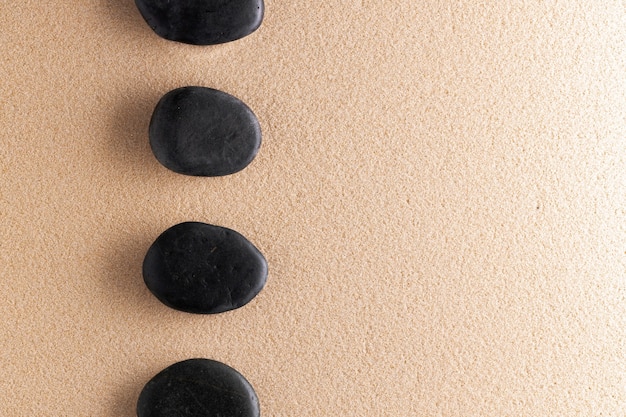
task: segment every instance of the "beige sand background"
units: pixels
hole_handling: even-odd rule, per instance
[[[2,295],[0,306],[0,416],[133,416],[137,395],[150,377],[169,364],[195,356],[224,361],[242,372],[257,389],[264,416],[626,416],[626,3],[622,1],[515,0],[511,2],[443,0],[351,0],[322,2],[267,0],[264,24],[253,36],[222,46],[197,47],[160,40],[145,24],[131,0],[4,0],[0,5],[2,57],[0,61],[0,272]],[[267,255],[271,271],[266,289],[246,308],[216,316],[197,316],[170,310],[155,299],[142,283],[141,264],[147,247],[165,228],[190,219],[231,227],[248,237]],[[265,138],[259,155],[246,170],[225,178],[192,178],[174,174],[158,164],[148,148],[147,127],[153,107],[165,92],[187,84],[218,88],[244,100],[258,114]]]

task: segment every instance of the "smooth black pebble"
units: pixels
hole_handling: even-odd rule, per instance
[[[264,14],[264,0],[135,0],[136,5],[143,17],[151,28],[160,36],[166,39],[194,45],[208,45],[219,44],[236,40],[244,37],[255,31],[261,24]]]
[[[189,359],[169,366],[151,379],[145,386],[140,394],[137,405],[137,417],[194,417],[198,416],[243,417],[260,417],[260,408],[258,398],[252,386],[241,374],[234,369],[222,363],[206,359]]]
[[[157,298],[169,307],[186,312],[202,314],[214,314],[236,309],[245,305],[259,293],[266,283],[268,269],[266,260],[259,250],[242,235],[230,229],[198,222],[186,222],[171,227],[160,235],[148,250],[143,263],[143,274],[146,285]]]
[[[250,108],[237,98],[221,91],[204,87],[183,87],[171,91],[161,98],[154,110],[149,127],[149,137],[152,150],[157,160],[167,168],[181,174],[196,176],[221,176],[235,173],[243,169],[254,159],[261,145],[261,132],[258,120]]]

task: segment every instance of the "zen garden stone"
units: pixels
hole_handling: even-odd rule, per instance
[[[160,36],[168,40],[197,45],[208,45],[219,44],[236,40],[244,37],[255,31],[261,24],[264,14],[264,0],[136,0],[135,3],[141,14],[151,28]]]
[[[173,226],[161,234],[148,250],[143,263],[143,274],[145,283],[151,292],[163,303],[175,309],[191,313],[206,314],[219,313],[239,308],[251,301],[262,289],[266,282],[268,269],[266,260],[259,250],[242,235],[230,229],[198,222],[187,222]]]
[[[260,408],[258,398],[252,386],[238,371],[222,363],[206,359],[189,359],[169,366],[151,379],[144,387],[139,397],[137,405],[137,417],[194,417],[201,416],[240,417],[260,417]]]
[[[250,108],[240,100],[226,93],[206,87],[182,87],[169,92],[159,102],[154,110],[149,127],[149,137],[152,150],[158,161],[166,167],[177,173],[195,176],[221,176],[235,173],[243,169],[254,159],[261,145],[261,132],[258,120]]]

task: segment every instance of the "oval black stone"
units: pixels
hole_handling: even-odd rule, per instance
[[[260,408],[258,398],[252,386],[241,374],[234,369],[222,363],[206,359],[189,359],[169,366],[151,379],[145,386],[140,394],[137,405],[137,417],[187,417],[206,416],[235,417],[260,417]]]
[[[143,274],[146,285],[157,298],[169,307],[186,312],[201,314],[211,314],[224,312],[242,307],[254,298],[265,285],[267,277],[267,262],[259,250],[242,235],[231,229],[198,222],[186,222],[171,227],[160,235],[148,250],[143,265]]]
[[[261,145],[261,132],[258,120],[250,108],[240,100],[226,93],[206,87],[182,87],[169,92],[163,96],[155,108],[151,120],[149,130],[150,145],[157,160],[166,167],[177,173],[195,176],[220,176],[232,174],[243,169],[254,159]]]
[[[264,0],[135,0],[136,5],[148,25],[160,36],[168,40],[197,45],[209,45],[225,43],[245,37],[255,31],[261,24],[264,14]]]

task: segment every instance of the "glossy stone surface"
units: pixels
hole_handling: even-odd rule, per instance
[[[151,28],[160,36],[166,39],[196,45],[206,45],[219,44],[236,40],[244,37],[255,31],[260,25],[263,19],[264,11],[264,5],[263,0],[136,0],[135,2],[141,14]]]
[[[267,262],[259,250],[242,235],[230,229],[198,222],[187,222],[173,226],[161,234],[148,250],[143,265],[143,274],[146,285],[155,296],[166,305],[185,312],[204,314],[220,313],[241,307],[249,302],[262,290],[267,278]]]
[[[178,173],[196,176],[221,176],[235,173],[243,169],[254,159],[261,145],[261,132],[258,120],[250,108],[237,98],[218,90],[204,87],[182,87],[169,92],[159,101],[152,115],[149,130],[150,145],[157,160],[166,167]]]
[[[258,398],[252,386],[241,374],[232,368],[222,363],[206,359],[190,359],[172,365],[160,372],[147,383],[140,394],[137,405],[137,417],[195,417],[199,416],[214,417],[260,417],[260,410]]]

